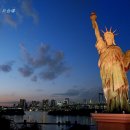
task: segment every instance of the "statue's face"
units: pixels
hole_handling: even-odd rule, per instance
[[[114,37],[112,35],[108,34],[104,36],[104,38],[106,42],[107,45],[112,45],[114,40]]]

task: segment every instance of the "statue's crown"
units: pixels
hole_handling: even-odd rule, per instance
[[[110,28],[109,32],[108,30],[105,26],[106,29],[106,31],[105,33],[102,29],[102,31],[104,34],[104,36],[111,35],[109,36],[113,37],[118,34],[115,34],[116,30],[112,32],[112,28]]]

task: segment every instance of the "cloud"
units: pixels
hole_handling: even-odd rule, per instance
[[[64,93],[58,93],[54,95],[58,95],[65,96],[71,96],[69,97],[74,96],[78,96],[80,92],[79,90],[73,89],[68,89],[70,90],[66,90],[68,91]]]
[[[56,78],[63,73],[69,70],[69,67],[66,66],[64,60],[64,53],[62,51],[59,51],[55,52],[55,53],[53,57],[50,56],[50,58],[49,56],[47,62],[48,68],[45,72],[41,72],[40,74],[41,78],[51,80]]]
[[[41,72],[40,74],[41,78],[51,80],[56,78],[63,73],[69,70],[70,69],[63,64],[65,63],[60,62],[55,64],[50,66],[50,64],[48,68],[45,72]]]
[[[37,92],[43,92],[43,89],[36,89]]]
[[[16,16],[18,21],[16,22],[19,24],[21,24],[23,22],[24,18],[22,14],[20,12],[16,11]]]
[[[14,61],[11,61],[5,64],[1,64],[0,66],[0,70],[4,72],[10,72],[12,70],[12,66],[14,63]]]
[[[11,69],[11,65],[5,64],[1,65],[0,66],[0,70],[2,70],[4,72],[10,72],[12,68]]]
[[[33,71],[32,68],[26,65],[23,67],[21,67],[18,69],[21,74],[25,77],[30,77],[28,76],[32,75]]]
[[[17,23],[10,15],[6,14],[5,16],[4,14],[4,22],[9,25],[16,28],[17,27]]]
[[[49,62],[50,58],[48,54],[49,48],[49,46],[47,45],[43,45],[42,43],[39,49],[38,56],[36,58],[31,56],[31,55],[24,46],[23,44],[20,44],[20,47],[22,54],[23,57],[26,62],[27,63],[33,67],[36,68],[41,67],[45,65]]]
[[[65,96],[69,97],[67,96],[72,97],[76,97],[74,96],[78,97],[80,95],[81,91],[82,90],[76,89],[69,89],[64,93],[56,93],[52,95],[60,96],[64,96],[67,97]]]
[[[32,75],[34,76],[30,79],[35,82],[37,81],[37,76],[36,75]]]
[[[64,60],[64,53],[61,51],[57,51],[54,53],[52,53],[50,46],[42,44],[40,45],[37,55],[35,57],[31,55],[28,51],[24,46],[23,44],[20,44],[20,48],[22,53],[23,58],[27,65],[33,68],[33,70],[40,70],[38,77],[40,77],[42,79],[52,80],[56,78],[62,74],[69,70],[69,68],[66,64]],[[37,79],[35,76],[34,79]]]
[[[75,88],[69,89],[65,92],[63,93],[56,93],[52,95],[54,96],[58,96],[63,97],[61,96],[66,97],[74,98],[78,99],[76,98],[80,99],[84,99],[91,100],[89,99],[96,101],[98,101],[99,97],[98,99],[99,93],[103,92],[101,87],[93,87],[89,88],[77,88],[73,89]]]
[[[34,23],[38,23],[39,19],[38,15],[35,10],[32,6],[32,4],[31,0],[22,0],[22,2],[21,6],[24,13],[28,16],[32,17],[34,22]]]
[[[2,24],[4,23],[10,26],[15,28],[23,22],[25,21],[24,18],[25,20],[25,16],[31,17],[34,23],[38,23],[39,21],[39,17],[37,12],[32,5],[32,1],[30,0],[15,0],[14,4],[12,1],[6,0],[1,0],[0,3],[0,10],[2,11],[4,9],[15,9],[15,12],[13,13],[8,13],[6,12],[2,13],[1,17],[2,16],[1,22],[0,25],[2,22]],[[12,6],[12,7],[10,6],[11,4]],[[15,8],[12,8],[13,7]]]
[[[31,56],[27,50],[22,43],[21,45],[20,43],[20,48],[24,59],[27,63],[33,65],[33,60],[34,60],[32,56],[31,58]]]

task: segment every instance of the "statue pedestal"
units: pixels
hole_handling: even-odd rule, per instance
[[[130,114],[108,114],[96,113],[92,113],[91,116],[94,121],[96,121],[97,126],[98,130],[130,130]]]

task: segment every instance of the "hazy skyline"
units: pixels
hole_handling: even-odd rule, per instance
[[[102,87],[98,65],[98,54],[95,45],[96,41],[90,18],[90,13],[94,10],[97,14],[97,21],[101,30],[105,30],[106,25],[109,29],[112,25],[113,30],[117,29],[118,36],[115,39],[116,44],[120,46],[124,52],[130,48],[130,39],[129,35],[130,29],[130,14],[129,16],[130,8],[130,1],[126,0],[122,1],[115,1],[111,0],[108,2],[101,0],[97,1],[91,0],[1,0],[0,3],[0,74],[0,102],[7,101],[17,101],[21,98],[25,98],[28,100],[41,100],[44,98],[60,98],[69,97],[75,99],[95,98],[102,89]],[[15,9],[14,13],[1,12],[4,10],[2,9]],[[130,71],[128,74],[128,79],[130,82]]]

